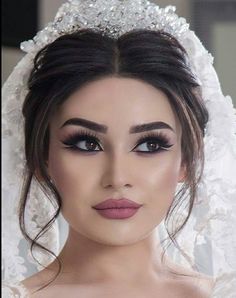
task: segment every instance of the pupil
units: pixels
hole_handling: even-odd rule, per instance
[[[86,147],[90,150],[97,148],[96,147],[95,142],[91,141],[87,141],[87,144],[90,144]],[[95,146],[94,147],[94,145],[95,145]]]
[[[148,149],[153,150],[155,150],[157,145],[156,143],[152,142],[148,142],[147,145]]]

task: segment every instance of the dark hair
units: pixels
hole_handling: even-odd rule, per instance
[[[38,243],[37,239],[49,229],[59,214],[62,202],[60,195],[55,187],[51,182],[47,172],[47,163],[49,144],[49,122],[52,114],[72,93],[88,83],[106,77],[134,78],[147,83],[163,91],[167,96],[179,119],[182,129],[182,136],[181,145],[183,161],[186,167],[186,176],[183,186],[176,195],[165,217],[165,226],[170,239],[180,250],[184,254],[175,239],[176,235],[185,225],[191,213],[196,194],[196,188],[201,177],[204,162],[203,145],[204,128],[208,120],[208,113],[201,97],[201,90],[190,68],[186,51],[174,37],[162,31],[142,30],[134,30],[126,33],[117,39],[107,36],[98,31],[90,29],[85,29],[62,36],[39,51],[34,60],[34,67],[30,75],[28,82],[29,91],[25,99],[23,107],[23,113],[25,120],[25,140],[26,172],[20,204],[19,219],[22,232],[31,243],[31,253],[35,245],[54,255],[58,262],[59,270],[53,281],[61,271],[61,262],[55,254]],[[31,238],[25,227],[24,213],[33,177],[37,179],[50,200],[54,200],[58,206],[54,216],[45,225],[35,238]],[[170,230],[170,220],[174,211],[182,206],[186,199],[185,194],[188,194],[187,207],[187,216],[174,230]],[[36,173],[40,174],[41,181]]]

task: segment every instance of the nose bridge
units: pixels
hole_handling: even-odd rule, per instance
[[[129,177],[129,173],[130,171],[128,159],[129,159],[128,152],[125,152],[121,150],[111,153],[107,159],[104,169],[103,178],[103,185],[106,186],[112,186],[116,188],[117,188],[130,184]]]

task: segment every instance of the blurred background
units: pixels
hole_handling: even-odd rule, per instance
[[[214,65],[218,74],[222,87],[224,95],[230,95],[236,108],[236,86],[235,82],[236,72],[236,61],[235,57],[236,51],[236,0],[151,0],[155,2],[161,7],[168,5],[172,5],[176,6],[176,11],[178,15],[184,17],[190,24],[190,28],[195,31],[208,51],[214,56]],[[31,38],[49,22],[53,19],[59,7],[66,0],[3,0],[2,3],[2,64],[2,85],[17,62],[22,58],[24,54],[19,48],[20,42]]]

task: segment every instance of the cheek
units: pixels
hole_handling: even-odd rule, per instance
[[[177,154],[166,154],[157,159],[148,167],[146,175],[143,175],[144,178],[142,182],[142,186],[145,190],[147,195],[147,203],[149,206],[150,217],[154,217],[157,218],[157,212],[158,214],[158,218],[163,218],[167,211],[173,200],[176,188],[178,182],[181,162],[181,157]]]
[[[86,222],[86,217],[87,213],[83,211],[91,209],[92,198],[89,196],[91,187],[94,183],[94,177],[95,176],[91,175],[92,167],[89,162],[83,159],[78,157],[77,155],[65,150],[58,150],[53,152],[52,149],[53,155],[52,153],[49,159],[49,168],[51,176],[60,195],[62,200],[61,212],[66,221],[76,229],[82,222]]]
[[[83,198],[83,190],[86,189],[91,182],[93,175],[90,176],[91,168],[88,164],[84,165],[83,159],[79,159],[78,156],[76,158],[76,153],[74,154],[66,150],[67,149],[54,150],[53,145],[49,151],[49,171],[52,178],[63,200],[63,199],[75,202],[79,200],[79,197]]]

